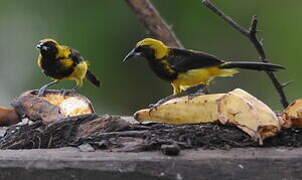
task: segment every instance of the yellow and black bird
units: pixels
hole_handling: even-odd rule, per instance
[[[242,61],[229,61],[227,62],[215,56],[203,52],[184,49],[169,47],[162,42],[158,40],[150,38],[146,38],[138,42],[133,50],[127,54],[123,61],[125,61],[134,56],[142,56],[147,60],[151,68],[158,77],[171,83],[173,87],[173,94],[176,95],[192,87],[203,84],[208,85],[211,80],[216,77],[227,77],[232,76],[239,72],[233,68],[238,68],[262,71],[274,71],[285,68],[280,65],[260,62]]]
[[[63,80],[76,80],[76,86],[69,90],[64,90],[63,93],[64,94],[70,91],[74,91],[81,87],[85,77],[93,84],[98,87],[100,87],[100,82],[97,77],[88,70],[88,62],[82,57],[78,51],[67,46],[60,45],[58,42],[52,39],[46,39],[39,41],[36,47],[39,49],[40,53],[38,57],[38,64],[44,74],[54,79],[55,80],[45,85],[39,90],[38,95],[42,96],[48,87],[57,83]]]

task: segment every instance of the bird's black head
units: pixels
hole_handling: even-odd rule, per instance
[[[39,41],[39,42],[36,46],[40,51],[41,55],[45,57],[55,57],[58,52],[58,48],[57,47],[59,44],[55,40],[51,39],[46,39]]]
[[[169,49],[168,47],[164,45],[161,41],[155,39],[149,38],[147,38],[143,40],[138,42],[135,48],[127,54],[123,61],[125,61],[135,56],[141,56],[149,60],[155,60],[155,59],[159,60],[168,55]]]

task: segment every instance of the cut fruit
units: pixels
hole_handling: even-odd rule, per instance
[[[281,116],[282,118],[282,126],[287,128],[292,127],[297,127],[301,128],[302,126],[302,99],[297,99],[286,108],[283,112]]]
[[[219,122],[223,124],[229,124],[234,125],[241,129],[253,138],[261,143],[262,139],[273,136],[280,130],[280,121],[273,111],[265,104],[253,96],[241,89],[237,89],[225,94],[218,94],[200,95],[191,97],[187,96],[173,99],[168,101],[154,109],[143,109],[136,112],[134,116],[136,120],[143,122],[147,121],[171,124],[189,124],[208,123]]]
[[[170,100],[150,111],[150,109],[144,109],[140,110],[134,114],[135,119],[141,122],[146,121],[158,122],[162,123],[173,124],[177,125],[178,124],[187,124],[206,123],[213,122],[218,120],[218,111],[217,100],[221,98],[225,94],[212,94],[210,95],[205,95],[190,97],[187,96],[173,99]]]
[[[76,93],[70,93],[64,96],[62,95],[61,91],[49,90],[41,97],[37,96],[37,91],[29,91],[24,93],[12,102],[12,105],[20,116],[21,117],[28,117],[30,120],[35,121],[42,120],[42,123],[49,124],[67,117],[70,117],[95,113],[94,109],[91,102],[85,97]]]

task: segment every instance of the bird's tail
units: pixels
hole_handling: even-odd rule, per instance
[[[235,68],[239,68],[252,70],[265,71],[276,71],[282,69],[286,69],[283,66],[276,64],[260,62],[254,62],[244,61],[240,61],[236,62],[235,61],[231,62],[228,62],[224,63],[219,67],[223,69]]]
[[[92,73],[88,70],[86,74],[86,78],[93,84],[98,87],[100,87],[101,84],[97,77]]]

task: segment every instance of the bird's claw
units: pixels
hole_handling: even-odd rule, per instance
[[[155,104],[150,104],[149,107],[149,114],[153,111],[157,109],[157,107],[161,105],[162,104],[157,103]]]
[[[42,88],[40,90],[39,88],[38,95],[40,97],[44,95],[46,89]]]
[[[196,92],[188,95],[188,99],[191,100],[196,97],[202,95],[206,95],[207,93],[200,91],[201,92]]]
[[[62,89],[61,92],[62,96],[65,96],[69,94],[70,93],[72,93],[76,90],[70,89]]]
[[[149,115],[152,111],[157,110],[158,107],[167,101],[166,99],[162,99],[160,100],[156,103],[154,104],[150,104],[149,107]]]
[[[148,108],[151,108],[157,104],[150,104],[149,103]]]

